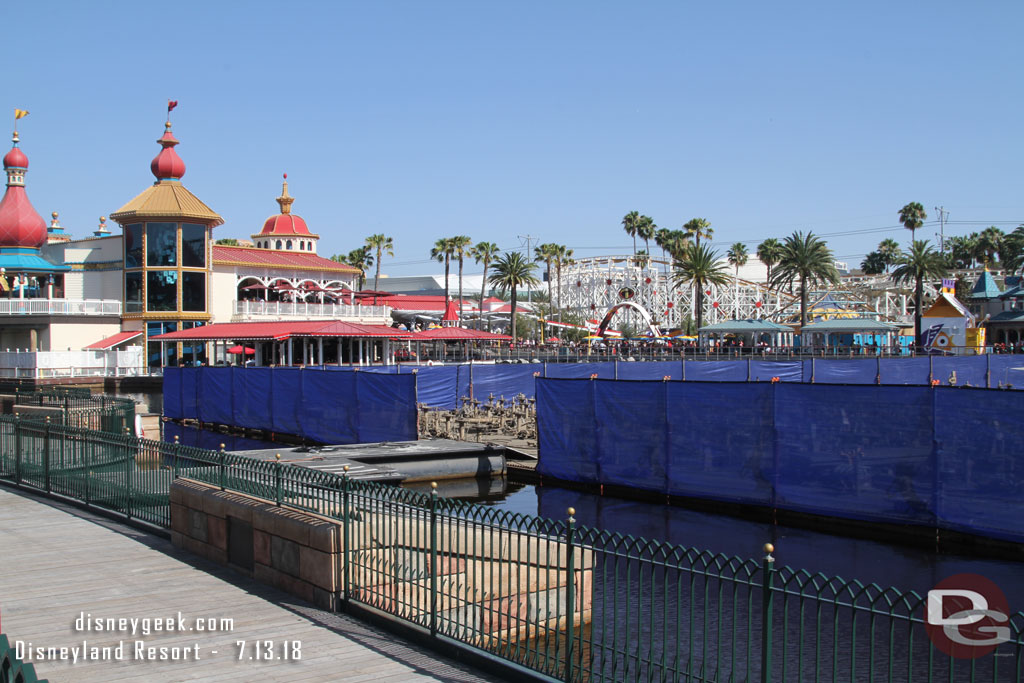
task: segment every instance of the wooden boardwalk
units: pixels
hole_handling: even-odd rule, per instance
[[[346,616],[320,611],[292,597],[174,548],[168,540],[76,508],[34,497],[0,486],[0,625],[11,641],[31,642],[33,648],[111,646],[123,641],[124,661],[39,661],[39,657],[25,657],[35,663],[38,674],[52,681],[254,681],[439,681],[454,683],[497,680]],[[94,619],[149,619],[149,636],[141,632],[147,622],[112,633],[86,629],[75,623],[83,613]],[[188,654],[189,661],[159,661],[161,651],[137,650],[136,640],[151,648],[169,648],[166,654]],[[155,619],[170,617],[177,629],[179,612],[186,629],[182,632],[157,632]],[[212,632],[201,631],[200,619],[233,619],[231,625],[216,623]],[[270,641],[259,649],[278,658],[270,661],[256,659],[256,641]],[[301,660],[282,660],[284,653],[294,654],[295,643],[300,643]],[[237,640],[247,643],[240,660]]]

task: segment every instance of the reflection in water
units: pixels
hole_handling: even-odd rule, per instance
[[[501,504],[510,496],[522,490],[527,485],[509,482],[504,476],[493,478],[469,478],[437,480],[437,490],[440,497],[476,502],[485,505]],[[429,494],[431,490],[430,482],[412,482],[402,485],[402,488]]]

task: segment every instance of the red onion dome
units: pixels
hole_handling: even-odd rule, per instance
[[[45,221],[36,211],[28,198],[24,187],[19,185],[10,185],[0,203],[0,247],[24,247],[37,248],[47,244],[47,226]]]
[[[265,235],[299,235],[308,236],[311,234],[304,219],[297,215],[293,214],[278,214],[268,218],[265,222],[260,234]]]
[[[180,143],[174,137],[171,131],[171,122],[166,122],[164,135],[157,141],[163,148],[151,163],[151,171],[158,180],[179,180],[185,173],[185,164],[173,148]]]
[[[15,145],[3,158],[3,165],[5,169],[10,168],[16,168],[27,169],[29,165],[27,157],[16,145],[16,142]]]

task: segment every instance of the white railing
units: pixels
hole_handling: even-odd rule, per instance
[[[63,377],[111,377],[138,376],[146,374],[143,362],[144,357],[142,346],[137,346],[119,350],[59,351],[0,351],[0,378],[36,378],[41,379]]]
[[[122,303],[118,300],[94,299],[79,300],[65,299],[28,299],[13,298],[9,299],[0,299],[0,315],[103,315],[120,316],[122,311]]]
[[[256,301],[235,301],[235,318],[244,318],[262,316],[307,318],[322,318],[364,320],[390,322],[390,307],[338,304],[271,302],[255,300]]]

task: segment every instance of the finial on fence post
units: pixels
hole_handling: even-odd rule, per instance
[[[225,451],[225,443],[221,443],[220,446],[220,451],[223,452]]]
[[[275,459],[279,462],[281,458],[281,454],[280,453],[276,453],[275,455]],[[346,468],[347,470],[347,467]]]
[[[180,439],[180,436],[178,435],[174,435],[174,440],[175,444],[178,444]]]
[[[763,545],[763,550],[765,553],[764,561],[769,562],[775,562],[775,559],[772,555],[775,549],[773,543],[767,543]]]
[[[574,507],[569,507],[567,510],[569,516],[569,520],[568,521],[573,524],[576,520],[574,518],[575,513],[576,515],[576,511]]]

